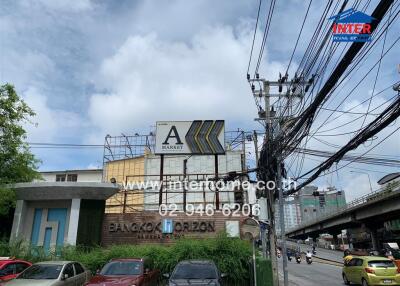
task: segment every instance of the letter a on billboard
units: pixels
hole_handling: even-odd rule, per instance
[[[159,121],[156,125],[156,145],[155,154],[193,154],[202,155],[223,154],[225,153],[224,142],[224,120],[197,120],[195,121]]]

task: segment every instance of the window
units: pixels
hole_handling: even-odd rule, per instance
[[[102,275],[117,275],[115,276],[124,275],[138,275],[141,273],[142,263],[138,261],[114,261],[110,262],[104,266],[100,273]]]
[[[11,275],[16,273],[15,270],[15,263],[13,263],[6,265],[3,269],[3,271],[2,271],[5,276],[7,275]]]
[[[62,268],[62,265],[41,264],[37,264],[30,267],[16,278],[19,279],[56,279],[58,278]]]
[[[171,277],[171,279],[215,279],[218,277],[216,268],[213,264],[205,263],[195,263],[189,262],[187,263],[182,263],[177,265]]]
[[[356,259],[355,266],[362,266],[363,264],[363,260],[361,259]]]
[[[64,182],[65,180],[66,174],[57,174],[56,177],[56,182]]]
[[[76,275],[83,273],[84,271],[83,267],[78,263],[74,263],[75,271]]]
[[[74,276],[74,272],[72,264],[67,264],[65,267],[64,272],[63,270],[63,274],[67,274],[69,276],[67,277],[72,277]]]
[[[77,182],[77,174],[68,174],[67,177],[67,181],[70,182]]]
[[[357,259],[352,259],[348,262],[347,266],[352,267],[350,266],[355,266]]]
[[[27,268],[29,267],[29,265],[25,263],[16,263],[16,273],[19,273],[23,271]]]
[[[386,260],[377,260],[373,261],[369,261],[368,264],[369,267],[380,268],[382,268],[395,267],[395,266],[392,261]]]

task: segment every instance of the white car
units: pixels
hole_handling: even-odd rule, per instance
[[[7,286],[21,285],[22,286],[56,286],[60,285],[67,286],[81,286],[90,280],[91,276],[90,271],[85,269],[80,263],[72,261],[48,261],[34,264],[18,275],[15,279],[10,281],[5,284]]]

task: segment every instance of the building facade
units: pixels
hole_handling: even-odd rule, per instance
[[[297,196],[299,203],[301,215],[301,221],[304,222],[312,220],[316,220],[320,216],[326,214],[335,212],[346,205],[345,192],[342,190],[340,191],[333,187],[330,187],[326,190],[320,190],[315,186],[307,186],[300,190]]]
[[[301,222],[301,215],[299,202],[296,197],[290,197],[285,199],[285,203],[283,207],[284,211],[285,230],[286,230],[297,227]],[[280,220],[279,205],[280,204],[276,203],[275,208],[276,212],[275,217],[275,224],[277,233],[280,233]]]
[[[82,169],[78,170],[74,170],[52,171],[48,171],[40,172],[43,180],[47,182],[102,182],[103,173],[103,169]],[[39,181],[41,180],[36,180]]]

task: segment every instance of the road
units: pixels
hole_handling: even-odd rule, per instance
[[[289,281],[289,285],[294,286],[336,286],[340,285],[343,286],[341,275],[341,267],[336,266],[322,263],[314,261],[311,265],[306,264],[306,263],[303,259],[301,264],[296,263],[294,259],[288,262]],[[280,285],[283,285],[282,258],[281,258],[279,262],[279,277],[281,281]]]
[[[343,262],[343,252],[339,251],[326,249],[322,248],[316,248],[316,251],[318,253],[314,256],[324,259],[335,261],[340,263]],[[311,246],[302,244],[299,244],[300,248],[302,252],[307,252],[307,250],[311,250],[312,248]],[[295,248],[297,244],[293,242],[287,241],[287,246],[292,247],[290,248]]]

